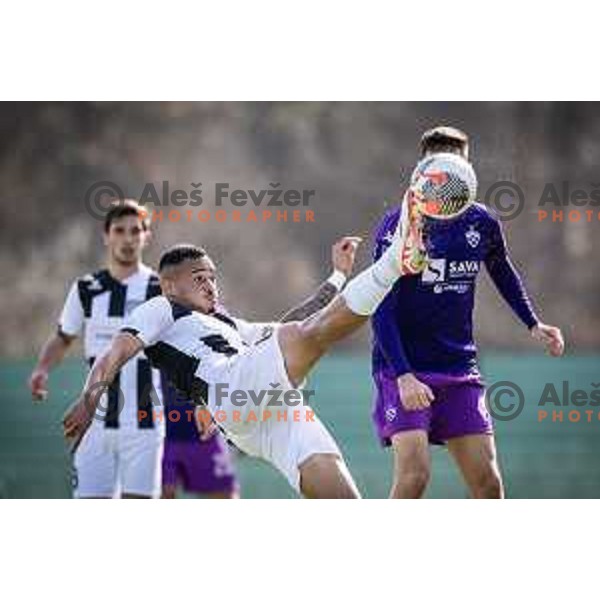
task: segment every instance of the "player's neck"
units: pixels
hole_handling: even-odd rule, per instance
[[[142,264],[141,261],[134,263],[125,265],[117,262],[109,260],[108,263],[108,270],[112,278],[116,279],[118,281],[122,281],[130,277],[134,274],[140,270]]]

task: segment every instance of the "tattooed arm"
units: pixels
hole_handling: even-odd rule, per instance
[[[332,246],[332,260],[334,272],[327,280],[320,285],[317,291],[299,305],[288,311],[280,318],[280,322],[286,322],[303,320],[329,304],[343,287],[353,268],[356,252],[361,239],[357,237],[344,237]]]

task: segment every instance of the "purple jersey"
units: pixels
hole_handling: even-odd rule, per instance
[[[425,219],[424,240],[430,260],[424,273],[400,278],[373,316],[372,324],[374,332],[373,357],[373,372],[377,373],[383,370],[390,371],[397,377],[407,372],[425,372],[455,375],[478,374],[477,352],[473,336],[473,312],[476,280],[482,265],[486,267],[496,287],[524,324],[531,329],[538,321],[519,276],[509,258],[500,224],[482,204],[474,204],[461,216],[448,220]],[[376,232],[374,258],[378,259],[390,243],[400,215],[398,207],[385,215]]]
[[[199,440],[199,434],[195,419],[195,404],[182,393],[177,391],[161,372],[162,385],[164,401],[164,409],[166,424],[166,437],[168,440],[185,441],[192,441]]]

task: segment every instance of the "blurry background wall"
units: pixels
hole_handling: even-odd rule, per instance
[[[269,319],[306,294],[329,270],[329,245],[338,236],[352,232],[368,236],[386,206],[397,197],[415,163],[417,142],[423,130],[440,123],[458,126],[471,135],[471,150],[483,193],[496,180],[513,180],[523,187],[528,202],[521,216],[505,225],[515,261],[524,273],[544,319],[563,326],[570,345],[584,352],[600,345],[600,320],[596,308],[600,284],[594,259],[600,247],[596,207],[594,223],[538,222],[535,211],[545,183],[569,180],[571,186],[587,190],[600,181],[600,104],[589,103],[202,103],[5,103],[0,106],[0,263],[4,280],[1,290],[3,356],[32,356],[49,330],[49,320],[58,313],[70,280],[98,264],[103,257],[99,223],[87,214],[82,197],[93,182],[114,180],[130,197],[139,197],[146,183],[168,180],[171,187],[191,191],[191,182],[203,182],[203,208],[214,212],[213,183],[228,182],[231,189],[267,189],[270,182],[279,182],[284,189],[314,189],[315,223],[199,223],[157,223],[148,262],[154,265],[162,249],[173,242],[190,241],[203,244],[222,265],[222,284],[228,306],[250,318]],[[489,348],[529,348],[532,344],[486,281],[482,282],[478,312],[478,338]],[[347,342],[346,348],[362,348],[369,335],[367,331]],[[363,248],[361,264],[368,260],[369,251]]]

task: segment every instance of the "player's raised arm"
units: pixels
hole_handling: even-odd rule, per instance
[[[299,305],[291,309],[281,317],[280,322],[300,321],[313,314],[330,303],[343,287],[347,279],[351,275],[358,246],[362,240],[360,237],[346,236],[337,241],[332,247],[332,256],[333,272],[328,279],[320,285],[317,291]]]

